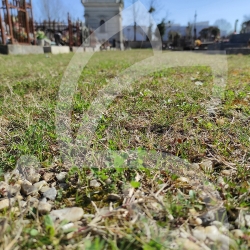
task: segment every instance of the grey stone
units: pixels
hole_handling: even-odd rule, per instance
[[[52,205],[46,202],[40,201],[38,205],[38,212],[41,214],[47,214],[51,211],[52,207]]]
[[[35,186],[39,191],[43,186],[47,185],[47,182],[43,180],[43,181],[38,182],[32,185]]]
[[[40,178],[41,177],[39,173],[35,173],[33,174],[28,177],[28,182],[29,180],[32,184],[35,183],[39,182]]]
[[[115,194],[109,194],[107,198],[109,201],[116,201],[121,199],[121,197],[119,195]]]
[[[1,193],[0,191],[0,196],[5,197],[7,197],[8,196],[9,186],[6,182],[1,181],[0,183],[0,187]]]
[[[13,198],[9,199],[4,199],[0,201],[0,211],[4,209],[9,208],[9,206],[14,204],[15,200],[16,199]]]
[[[39,203],[38,199],[34,198],[35,197],[30,197],[29,202],[30,207],[37,208],[38,207],[38,203]]]
[[[42,188],[41,186],[40,192],[43,193],[49,190],[51,188],[48,186],[43,186]]]
[[[43,179],[47,182],[48,182],[53,179],[54,175],[54,173],[48,172],[49,173],[45,173],[43,176]]]
[[[66,208],[58,210],[52,210],[54,211],[50,212],[50,216],[54,221],[57,220],[61,221],[65,220],[69,222],[73,222],[81,220],[82,216],[83,218],[84,213],[83,209],[78,207],[73,207],[71,208]]]
[[[38,192],[38,190],[35,186],[27,184],[28,183],[23,183],[21,186],[21,191],[23,194],[28,196],[29,195],[34,194]]]
[[[21,189],[21,185],[17,184],[16,184],[12,186],[11,185],[9,191],[12,196],[13,196],[17,195],[20,191]]]
[[[96,180],[91,180],[90,183],[90,187],[99,187],[102,185]]]
[[[67,174],[67,172],[62,172],[56,175],[57,180],[61,183],[65,182]]]
[[[57,190],[53,187],[47,190],[47,191],[43,193],[43,196],[51,200],[55,200],[57,194]]]

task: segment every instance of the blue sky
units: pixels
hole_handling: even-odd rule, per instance
[[[240,0],[236,1],[232,0],[181,0],[174,1],[164,0],[156,0],[156,10],[158,8],[157,15],[154,16],[157,22],[161,21],[162,18],[167,16],[170,20],[180,24],[185,25],[189,22],[193,22],[195,10],[197,11],[197,21],[209,21],[211,25],[218,19],[225,19],[230,22],[233,28],[236,19],[239,19],[239,23],[238,28],[239,28],[245,14],[250,16],[250,0]],[[80,0],[60,0],[65,6],[68,11],[74,15],[75,19],[78,18],[83,19],[84,8],[83,7]],[[33,0],[34,9],[34,13],[36,17],[40,18],[39,7],[39,2],[42,0]],[[125,8],[131,4],[132,0],[125,0]],[[142,3],[146,3],[150,2],[150,0],[141,0]],[[124,23],[128,19],[124,16]]]

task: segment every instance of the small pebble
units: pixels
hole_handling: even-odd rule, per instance
[[[116,201],[121,199],[121,197],[119,195],[115,194],[109,194],[107,197],[108,200],[111,201]]]
[[[238,238],[242,238],[244,235],[245,234],[241,231],[243,230],[237,229],[233,230],[230,232],[232,233],[234,237]]]
[[[62,172],[56,175],[56,179],[61,183],[65,182],[67,174],[67,172]]]
[[[26,179],[29,181],[33,184],[39,182],[41,175],[37,173],[35,173],[31,175]]]
[[[90,187],[100,187],[101,185],[98,181],[94,180],[91,180],[90,183]]]
[[[197,227],[192,230],[193,236],[197,239],[201,241],[205,241],[206,238],[205,229],[204,227],[199,227],[201,226]]]
[[[51,188],[48,186],[43,186],[42,188],[41,186],[40,192],[43,193],[49,190]]]
[[[183,183],[189,183],[189,179],[185,177],[180,177],[176,180]]]
[[[245,215],[245,222],[247,227],[250,228],[250,215]]]
[[[0,189],[1,191],[0,196],[5,197],[9,196],[8,195],[8,192],[10,187],[9,186],[6,182],[1,181],[0,184]]]
[[[205,160],[203,161],[199,164],[202,170],[209,173],[213,172],[213,167],[214,165],[212,161],[210,160]]]
[[[43,180],[43,181],[38,182],[32,185],[34,186],[38,189],[36,190],[40,190],[43,186],[47,185],[47,182]]]
[[[38,190],[35,186],[24,183],[21,185],[21,190],[22,194],[27,195],[27,196],[33,194],[37,193],[38,191]]]
[[[43,196],[51,200],[55,200],[57,194],[57,190],[53,187],[47,190],[47,191],[43,193]]]
[[[177,240],[178,245],[182,248],[178,248],[178,249],[189,250],[202,250],[202,248],[192,241],[188,239],[185,239],[181,238]]]
[[[47,182],[48,182],[53,179],[54,175],[54,173],[48,172],[43,175],[43,179]]]
[[[57,220],[61,221],[65,220],[71,222],[80,221],[83,216],[84,212],[82,208],[77,207],[73,207],[71,208],[66,208],[58,210],[52,210],[54,211],[50,212],[50,216],[54,221]]]
[[[0,201],[0,211],[5,209],[8,208],[9,208],[9,206],[14,204],[15,200],[16,199],[12,198],[10,199],[5,199]]]
[[[220,238],[221,235],[219,231],[216,226],[207,226],[205,229],[205,233],[207,237],[211,240],[216,241]]]
[[[47,214],[51,211],[52,207],[52,205],[46,202],[40,201],[38,205],[38,212],[41,214]]]
[[[230,176],[235,173],[235,171],[231,169],[232,170],[223,170],[222,169],[221,174],[226,176]]]

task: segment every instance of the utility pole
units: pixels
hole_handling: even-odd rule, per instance
[[[197,17],[197,13],[195,10],[194,23],[194,42],[197,38],[197,34],[196,25]]]

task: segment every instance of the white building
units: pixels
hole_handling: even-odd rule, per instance
[[[147,35],[148,27],[144,26],[136,26],[136,41],[146,41],[147,39]],[[134,26],[132,25],[130,26],[124,27],[123,31],[124,39],[125,40],[130,41],[134,41]],[[145,32],[146,30],[146,34]]]
[[[95,30],[101,26],[103,26],[99,30],[99,32],[96,32],[95,35],[100,42],[109,40],[108,41],[112,44],[116,43],[116,47],[123,48],[123,40],[122,23],[122,19],[121,12],[123,8],[123,0],[82,0],[82,4],[84,5],[85,11],[84,18],[85,16],[85,25],[89,28]],[[112,21],[107,22],[107,21],[112,18]]]

